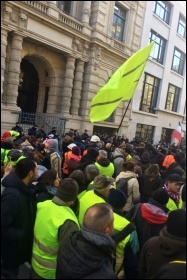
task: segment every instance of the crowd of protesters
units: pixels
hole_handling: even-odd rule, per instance
[[[162,141],[155,145],[136,137],[131,141],[123,136],[111,136],[107,134],[94,133],[90,135],[86,129],[81,135],[76,129],[71,129],[63,136],[61,141],[55,126],[48,132],[34,124],[25,135],[20,125],[17,123],[10,131],[5,131],[1,138],[1,274],[4,279],[18,279],[20,265],[28,261],[31,265],[30,279],[175,279],[186,279],[186,151],[172,145],[167,145]]]

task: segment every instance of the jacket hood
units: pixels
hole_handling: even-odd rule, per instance
[[[114,157],[119,156],[119,155],[124,157],[125,159],[125,157],[120,148],[116,148],[112,155]]]
[[[12,172],[6,176],[2,181],[2,184],[5,188],[6,191],[6,188],[12,188],[21,190],[23,192],[28,195],[30,194],[29,186],[26,186],[22,181],[15,173],[16,172]]]
[[[141,206],[141,214],[144,220],[149,224],[155,225],[156,224],[166,224],[167,220],[167,216],[164,210],[163,210],[159,207],[155,205],[148,203],[143,203]]]
[[[62,268],[63,272],[63,280],[67,276],[72,275],[73,271],[76,271],[76,279],[80,279],[87,276],[103,267],[104,263],[106,262],[106,258],[114,259],[113,252],[115,247],[115,243],[110,236],[100,233],[92,232],[82,227],[80,232],[75,232],[67,239],[65,244],[63,244],[65,247],[61,257],[63,257],[64,263]],[[68,250],[68,257],[65,253],[66,250]]]
[[[106,167],[110,165],[110,162],[108,158],[102,158],[98,160],[97,163],[103,167]]]
[[[169,234],[166,227],[162,229],[161,230],[159,235],[160,249],[163,255],[170,256],[178,254],[182,254],[185,253],[186,255],[186,238],[179,237]]]
[[[122,173],[121,171],[117,177],[116,176],[116,181],[117,181],[122,178],[127,178],[132,177],[136,178],[139,176],[135,173],[130,171],[125,171],[127,172],[122,171]]]

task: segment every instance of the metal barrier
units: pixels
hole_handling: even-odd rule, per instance
[[[65,132],[66,117],[56,117],[48,114],[42,113],[34,113],[20,112],[19,115],[19,121],[20,125],[23,129],[24,134],[28,134],[28,129],[32,127],[35,123],[38,127],[39,130],[42,126],[44,127],[44,131],[48,134],[52,129],[52,127],[56,127],[57,133],[60,136],[59,143],[61,147],[62,134],[63,136]]]

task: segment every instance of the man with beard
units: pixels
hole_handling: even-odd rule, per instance
[[[15,172],[12,172],[8,175],[2,180],[2,184],[5,188],[1,198],[1,265],[2,275],[8,271],[12,276],[15,280],[18,275],[20,265],[26,262],[30,262],[31,258],[33,238],[33,232],[35,216],[35,212],[33,191],[33,187],[31,187],[31,183],[35,180],[38,174],[37,164],[33,161],[26,158],[21,160],[16,164],[15,168]]]

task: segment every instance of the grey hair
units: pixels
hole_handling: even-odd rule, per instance
[[[91,164],[87,166],[85,170],[86,175],[90,177],[91,179],[92,177],[92,180],[97,176],[99,175],[99,171],[98,167],[94,164]]]
[[[99,156],[102,158],[107,158],[107,152],[104,150],[99,150]]]

